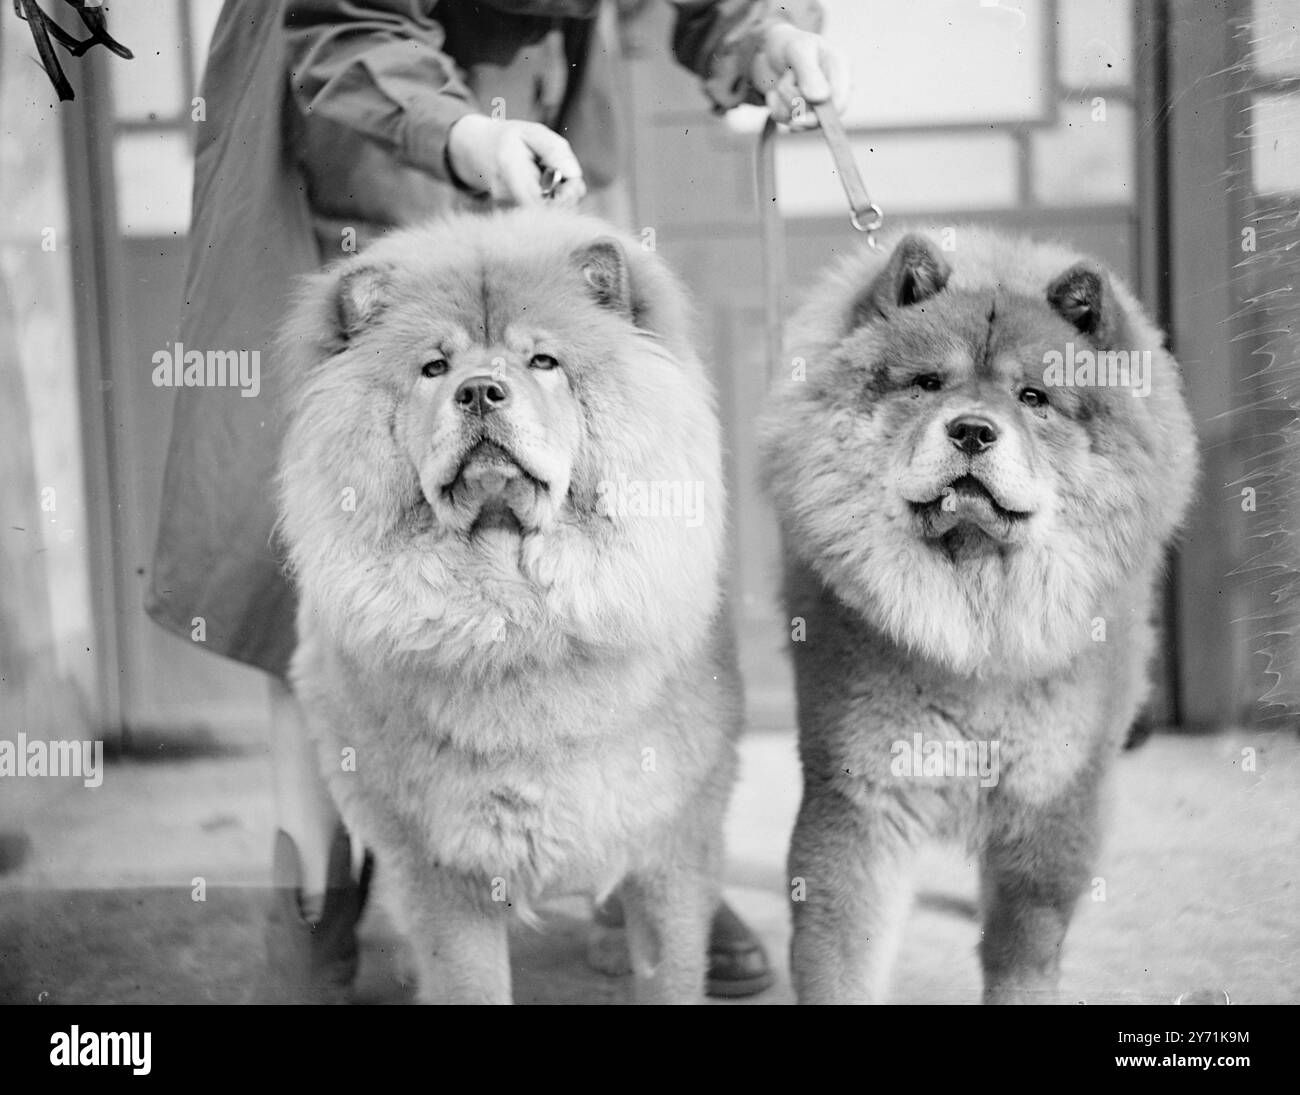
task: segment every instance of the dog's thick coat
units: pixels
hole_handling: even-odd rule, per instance
[[[790,875],[803,881],[794,904],[793,977],[801,1001],[880,1001],[909,903],[909,861],[926,838],[962,836],[977,850],[982,868],[984,999],[995,1002],[1050,998],[1056,985],[1060,948],[1073,908],[1093,869],[1103,777],[1148,689],[1154,591],[1164,549],[1187,505],[1194,476],[1196,446],[1176,364],[1126,288],[1101,266],[1066,249],[969,229],[959,231],[951,254],[923,235],[903,236],[887,259],[865,251],[826,275],[796,319],[791,351],[804,366],[773,390],[763,421],[765,478],[783,524],[789,560],[787,590],[797,680],[804,793],[789,858]],[[1060,369],[1059,360],[1094,362],[1094,373]]]
[[[507,919],[552,893],[611,891],[622,879],[634,971],[641,1000],[693,1001],[702,995],[709,918],[716,901],[722,818],[734,775],[740,687],[720,594],[725,504],[719,431],[711,388],[689,345],[684,295],[657,256],[597,220],[553,211],[455,217],[391,235],[313,280],[288,323],[292,412],[281,464],[281,526],[302,600],[293,683],[307,709],[330,786],[349,828],[377,854],[381,872],[396,883],[398,912],[414,944],[423,1000],[509,1002]]]

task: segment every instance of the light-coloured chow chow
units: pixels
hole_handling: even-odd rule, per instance
[[[282,529],[302,600],[292,681],[307,709],[329,784],[350,829],[375,852],[415,951],[421,1000],[510,1002],[507,921],[554,893],[609,893],[622,880],[638,1000],[691,1002],[702,997],[709,918],[717,898],[722,818],[733,780],[741,704],[718,578],[725,537],[720,439],[712,389],[688,342],[685,296],[657,256],[598,220],[555,211],[459,216],[391,235],[314,279],[288,323],[290,417],[281,468]]]
[[[909,868],[919,844],[932,837],[965,837],[980,861],[985,1001],[1054,999],[1062,942],[1077,899],[1092,877],[1105,773],[1147,692],[1154,594],[1165,548],[1189,501],[1197,452],[1177,365],[1127,289],[1100,265],[1065,249],[973,230],[959,230],[951,254],[923,235],[905,235],[886,257],[863,251],[823,278],[796,319],[791,348],[806,368],[774,388],[763,422],[765,476],[784,528],[788,556],[787,599],[794,630],[804,794],[788,861],[796,892],[791,969],[803,1002],[881,1001],[911,898]]]

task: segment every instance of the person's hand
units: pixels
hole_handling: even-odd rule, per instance
[[[814,128],[817,124],[816,115],[810,106],[830,101],[838,114],[847,107],[850,91],[848,67],[840,53],[821,36],[778,21],[765,28],[760,47],[754,58],[751,78],[755,87],[764,92],[768,108],[775,120],[796,128]]]
[[[493,200],[506,205],[533,205],[543,201],[543,175],[550,168],[564,179],[550,199],[563,207],[576,204],[586,192],[581,168],[567,140],[542,124],[516,120],[493,119],[481,114],[466,114],[454,123],[448,133],[447,155],[450,167],[461,182],[471,188],[487,193]]]

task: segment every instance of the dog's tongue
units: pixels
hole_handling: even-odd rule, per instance
[[[504,449],[492,442],[483,442],[474,449],[465,462],[461,474],[464,483],[476,492],[486,497],[496,497],[504,494],[511,482],[521,475],[520,468]]]
[[[986,492],[977,485],[959,481],[944,492],[929,522],[934,535],[942,535],[961,524],[975,524],[983,529],[997,524],[997,516],[990,498]]]

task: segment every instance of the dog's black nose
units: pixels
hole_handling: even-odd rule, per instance
[[[501,381],[487,375],[481,375],[466,379],[456,390],[453,398],[456,404],[467,413],[484,416],[505,406],[509,401],[510,395],[508,387]]]
[[[994,424],[984,417],[969,414],[957,417],[948,423],[947,432],[950,439],[956,448],[969,455],[975,455],[991,447],[997,440],[998,435]]]

